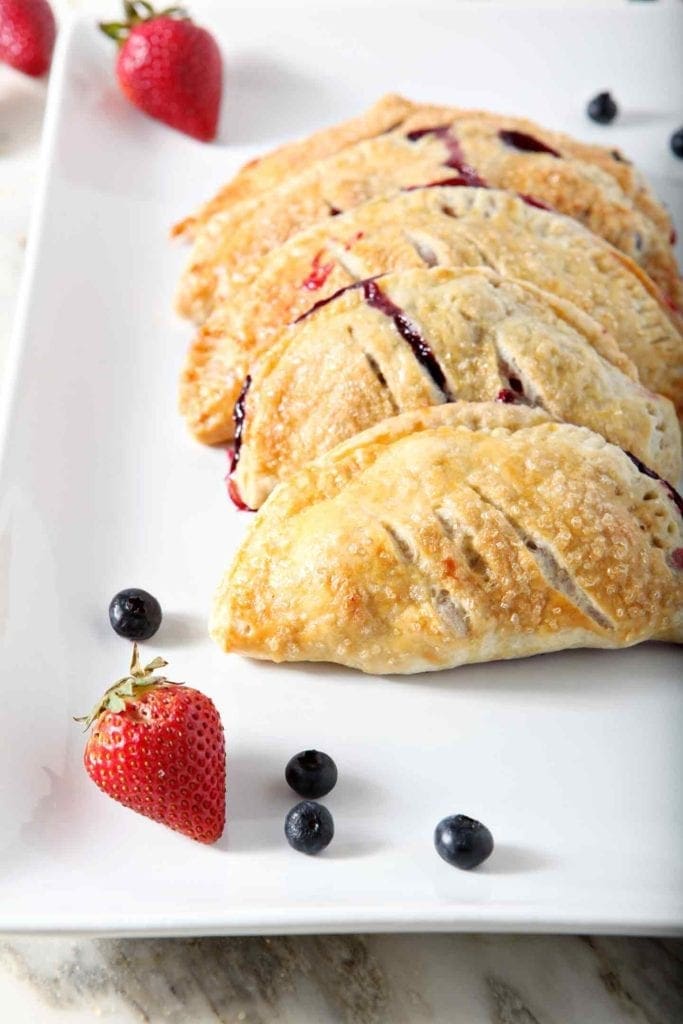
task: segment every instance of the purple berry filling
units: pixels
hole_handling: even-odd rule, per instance
[[[520,151],[526,152],[545,153],[557,158],[561,156],[559,152],[532,136],[526,133],[514,130],[501,130],[498,134],[500,139],[507,145]]]
[[[629,451],[625,451],[626,454],[642,474],[652,479],[657,481],[663,486],[669,497],[673,501],[681,515],[683,515],[683,499],[671,485],[654,471],[648,467],[639,459]]]
[[[237,508],[241,510],[254,511],[244,502],[234,481],[233,474],[239,461],[246,411],[246,399],[251,383],[251,376],[247,375],[234,407],[233,416],[235,427],[233,448],[230,453],[230,463],[227,481],[227,487],[229,496]]]
[[[421,184],[402,187],[401,191],[405,192],[409,192],[425,188],[429,188],[445,186],[456,187],[470,187],[470,182],[465,178],[461,176],[456,176]]]
[[[487,184],[465,160],[458,139],[449,125],[444,125],[410,131],[406,136],[409,141],[415,142],[428,135],[433,135],[444,143],[449,158],[443,164],[457,171],[467,185],[478,187],[487,187]]]
[[[453,401],[453,397],[449,389],[444,372],[431,348],[415,326],[401,309],[393,303],[391,299],[381,291],[375,279],[370,279],[362,283],[364,299],[372,307],[392,319],[395,327],[399,334],[410,346],[417,360],[426,370],[436,385],[442,392],[448,401]]]
[[[458,176],[421,184],[401,187],[401,192],[409,192],[419,190],[424,188],[443,187],[476,187],[490,189],[491,187],[480,180],[479,184],[474,185],[470,179],[462,176]],[[532,195],[523,193],[516,193],[519,199],[528,205],[542,210],[548,212],[556,212],[554,208],[540,199]]]
[[[319,300],[303,313],[298,316],[293,322],[293,324],[298,324],[307,318],[319,309],[325,306],[339,297],[348,291],[362,287],[367,281],[356,281],[339,289],[325,298]],[[370,278],[369,280],[373,280],[376,278]]]

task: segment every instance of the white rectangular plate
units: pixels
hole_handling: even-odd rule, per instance
[[[0,667],[2,683],[2,739],[0,743],[0,930],[180,933],[421,929],[675,932],[683,919],[683,804],[678,776],[683,734],[680,650],[650,646],[619,653],[575,652],[413,678],[383,679],[323,666],[273,666],[220,655],[205,635],[211,594],[250,518],[233,510],[224,491],[225,455],[194,444],[175,412],[176,378],[191,331],[172,312],[172,292],[186,253],[168,243],[168,228],[257,151],[361,109],[384,91],[527,114],[590,139],[619,144],[638,159],[683,225],[682,168],[668,152],[668,136],[678,123],[672,97],[680,68],[681,12],[645,6],[606,11],[539,12],[464,5],[447,9],[321,12],[313,3],[294,12],[223,9],[212,22],[224,44],[227,72],[221,142],[203,146],[143,117],[120,97],[112,76],[113,53],[88,19],[63,35],[51,85],[42,186],[9,381],[0,492]],[[157,594],[165,610],[164,625],[145,651],[167,655],[172,675],[207,691],[219,706],[228,736],[228,828],[218,845],[207,849],[125,810],[99,793],[80,766],[84,737],[70,716],[86,711],[104,686],[125,670],[129,649],[107,625],[107,604],[114,591],[135,584]],[[295,799],[283,782],[283,767],[292,753],[312,745],[330,752],[338,762],[341,780],[327,802],[337,821],[335,843],[318,859],[296,855],[283,840],[283,818]],[[448,868],[432,849],[432,828],[443,815],[463,811],[489,824],[498,844],[488,864],[473,874]],[[614,90],[625,112],[615,127],[602,130],[584,120],[584,101],[604,86]]]

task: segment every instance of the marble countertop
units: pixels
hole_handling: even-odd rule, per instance
[[[456,1024],[668,1024],[683,1020],[683,940],[554,936],[351,935],[314,937],[99,940],[64,938],[0,938],[0,1005],[7,1024],[75,1024],[97,1018],[109,1022],[227,1022],[301,1024],[428,1024],[447,1021]],[[0,368],[7,347],[36,179],[37,156],[46,87],[0,67]],[[54,5],[60,15],[72,7],[107,14],[117,5],[87,0],[62,0]],[[192,8],[200,14],[202,3],[196,0]]]

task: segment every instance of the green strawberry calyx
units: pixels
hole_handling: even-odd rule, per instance
[[[125,710],[128,703],[135,701],[154,688],[165,686],[184,685],[181,683],[173,682],[164,676],[154,675],[155,671],[164,667],[169,663],[161,657],[156,657],[146,665],[142,666],[137,642],[134,645],[128,674],[118,680],[106,690],[103,696],[87,715],[73,719],[78,722],[83,722],[86,731],[103,712],[119,713]]]
[[[189,16],[185,9],[179,6],[171,6],[157,12],[148,0],[124,0],[123,6],[124,10],[124,20],[113,22],[98,22],[99,27],[104,34],[115,41],[120,47],[124,43],[135,26],[147,21],[162,17],[171,18],[178,20],[190,20]]]

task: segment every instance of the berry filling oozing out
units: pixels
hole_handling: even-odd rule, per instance
[[[647,466],[639,459],[629,451],[625,451],[626,454],[642,474],[658,482],[663,486],[669,497],[676,506],[680,514],[683,516],[683,499],[673,486],[664,479],[658,474]]]
[[[301,287],[311,291],[317,290],[323,286],[327,280],[335,265],[333,260],[326,263],[322,262],[324,254],[324,250],[320,250],[314,257],[310,274],[302,282]]]
[[[525,152],[544,153],[560,159],[561,154],[556,150],[532,136],[524,132],[513,130],[502,130],[498,132],[499,137],[504,144],[519,151]]]
[[[487,183],[465,160],[458,139],[449,125],[444,125],[410,131],[405,137],[411,142],[415,142],[428,135],[433,135],[444,143],[449,158],[444,162],[444,166],[449,167],[457,171],[464,180],[464,184],[471,186],[487,187]]]
[[[449,402],[454,400],[447,383],[445,374],[430,346],[407,316],[404,311],[394,304],[388,296],[382,292],[375,280],[369,280],[362,283],[365,301],[373,308],[391,318],[398,333],[410,346],[416,358],[425,369]]]
[[[240,393],[234,407],[233,416],[235,427],[234,440],[232,449],[229,453],[230,464],[227,479],[227,488],[230,499],[237,508],[242,511],[256,511],[244,502],[234,481],[233,475],[239,461],[246,412],[245,408],[247,395],[251,384],[251,376],[247,375]]]

